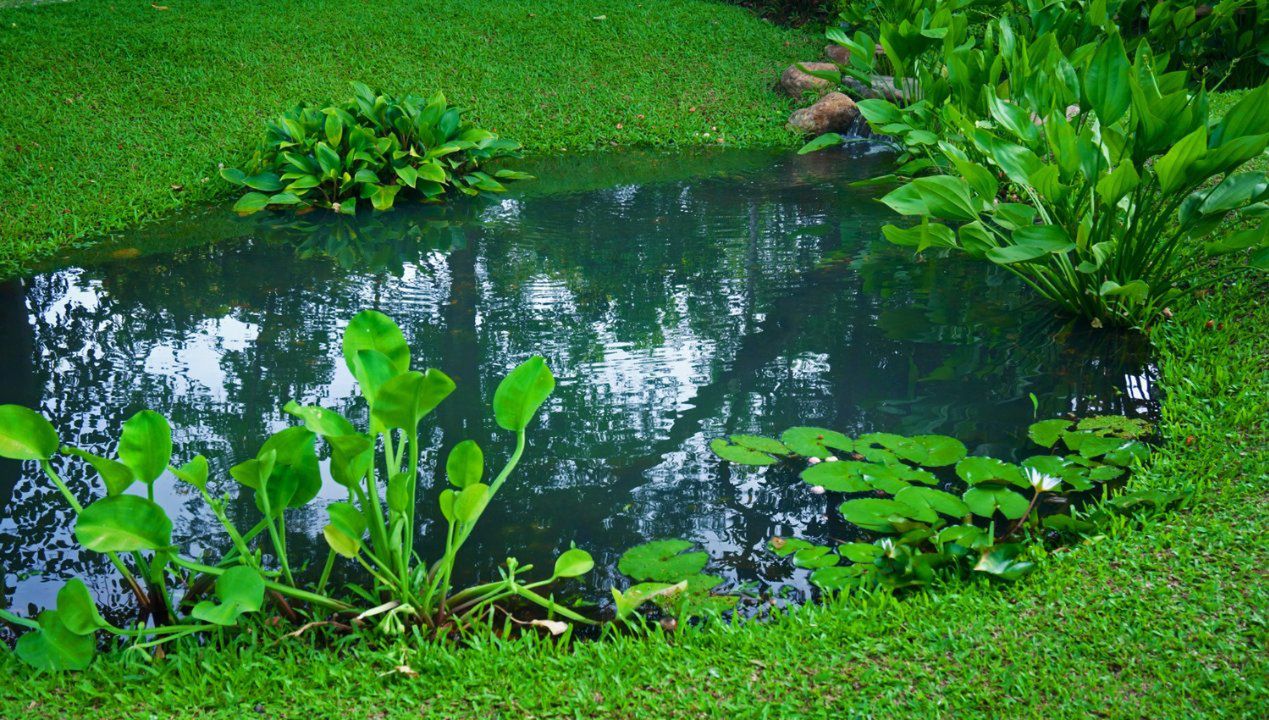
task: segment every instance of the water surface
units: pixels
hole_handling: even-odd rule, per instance
[[[848,432],[946,433],[962,438],[974,453],[1021,458],[1034,395],[1042,418],[1065,412],[1151,414],[1153,373],[1138,339],[1066,324],[1002,270],[958,258],[916,258],[879,240],[879,227],[892,218],[871,191],[848,187],[851,181],[883,172],[887,157],[871,152],[815,154],[724,151],[683,155],[633,154],[541,160],[531,170],[543,177],[494,204],[459,204],[449,209],[410,207],[355,224],[321,215],[240,219],[217,207],[189,213],[117,239],[68,266],[0,287],[0,401],[37,406],[55,422],[66,442],[110,453],[122,419],[147,406],[171,418],[180,461],[200,452],[212,459],[215,491],[237,493],[227,467],[253,455],[266,435],[291,422],[279,409],[288,398],[365,416],[338,349],[343,325],[358,309],[377,308],[397,319],[413,344],[415,363],[444,369],[459,388],[426,425],[429,464],[460,439],[475,438],[499,464],[511,439],[492,424],[488,405],[498,378],[532,353],[546,356],[559,387],[530,434],[527,456],[463,552],[472,576],[489,577],[505,556],[546,565],[572,542],[593,552],[599,567],[579,593],[607,596],[621,550],[651,538],[684,537],[703,543],[714,559],[710,569],[735,584],[757,582],[767,591],[805,588],[806,577],[762,549],[771,535],[838,536],[827,518],[831,497],[811,495],[789,467],[752,472],[722,465],[705,449],[711,438],[736,432],[774,434],[792,424],[821,424]],[[71,512],[33,466],[0,460],[0,604],[25,613],[48,604],[66,577],[81,576],[110,604],[126,600],[104,559],[74,548]],[[187,551],[216,553],[224,546],[210,511],[167,476],[159,481],[159,498],[176,519],[176,536]],[[316,506],[289,516],[290,545],[303,557],[324,559],[322,502],[343,498],[330,482]],[[421,546],[436,547],[438,476],[419,505],[428,512]],[[83,467],[67,463],[64,476],[83,498],[97,491]],[[255,522],[252,502],[240,497],[231,508],[243,528]]]

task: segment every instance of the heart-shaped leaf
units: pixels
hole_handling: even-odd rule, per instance
[[[209,472],[208,460],[200,454],[196,456],[179,468],[174,469],[174,474],[181,480],[201,490],[206,490]]]
[[[1052,447],[1060,439],[1063,432],[1070,427],[1071,421],[1063,419],[1048,419],[1031,424],[1028,429],[1028,435],[1033,442],[1044,447]]]
[[[796,454],[806,457],[826,458],[833,454],[833,451],[848,452],[853,451],[854,445],[850,438],[839,432],[817,427],[791,427],[781,435],[781,442]]]
[[[727,461],[742,465],[755,466],[761,466],[774,464],[778,461],[769,454],[744,446],[731,444],[721,438],[716,438],[711,441],[709,446],[712,452],[720,458]]]
[[[167,420],[160,414],[151,410],[142,410],[124,422],[118,449],[118,455],[121,461],[130,468],[138,481],[151,485],[167,468],[171,460],[172,448],[172,439],[171,428]]]
[[[337,412],[317,406],[301,406],[292,400],[283,407],[284,411],[304,421],[306,429],[322,437],[352,435],[358,433],[352,422]]]
[[[82,635],[71,631],[64,623],[58,611],[46,610],[37,617],[40,628],[19,638],[15,650],[19,658],[36,669],[53,672],[67,670],[82,670],[90,664],[96,649],[96,639],[90,634]]]
[[[555,380],[542,357],[534,356],[517,367],[506,376],[495,391],[493,406],[497,423],[505,429],[518,432],[526,428],[535,414],[555,387]]]
[[[45,460],[50,458],[58,451],[59,439],[55,429],[42,415],[28,408],[17,405],[0,405],[0,457],[18,460]]]
[[[192,616],[202,621],[224,626],[234,626],[241,615],[260,610],[263,606],[265,583],[258,571],[248,566],[240,565],[229,568],[216,580],[216,594],[219,602],[205,600],[196,604],[191,612]]]
[[[449,482],[456,487],[463,488],[481,481],[483,474],[483,452],[477,443],[472,440],[464,440],[456,445],[449,453],[446,463],[446,472]]]
[[[455,497],[453,511],[456,518],[465,523],[471,523],[477,520],[489,502],[489,486],[482,483],[474,483],[463,488]]]
[[[172,523],[160,506],[153,502],[138,496],[125,494],[103,498],[86,507],[78,517],[75,528],[75,534],[79,543],[87,549],[97,552],[128,552],[140,550],[156,550],[171,547]]]
[[[350,371],[361,380],[355,360],[358,352],[364,350],[374,350],[383,354],[389,361],[396,374],[404,373],[409,369],[410,359],[410,349],[399,327],[385,314],[372,310],[365,310],[354,316],[345,330],[342,346],[343,355]]]
[[[571,548],[560,555],[555,562],[553,577],[564,578],[577,577],[585,574],[594,568],[594,561],[590,554],[580,548]]]
[[[423,373],[411,371],[397,375],[386,382],[379,388],[371,408],[372,415],[386,428],[400,428],[413,433],[417,433],[418,423],[455,389],[455,385],[450,378],[438,370],[430,369]]]
[[[79,578],[72,578],[57,593],[57,611],[61,621],[69,631],[78,635],[90,635],[99,629],[109,626],[101,616],[86,585]]]
[[[1026,513],[1029,506],[1029,501],[1018,493],[1008,488],[992,485],[984,485],[969,488],[962,496],[963,501],[974,514],[990,519],[998,511],[1008,519],[1018,519]]]
[[[69,454],[79,457],[89,463],[98,473],[102,479],[108,495],[117,495],[123,493],[134,483],[135,479],[132,469],[122,463],[84,451],[78,448],[67,447],[62,450]]]
[[[730,441],[734,444],[761,452],[769,453],[775,455],[788,455],[791,451],[781,442],[773,439],[760,436],[743,435],[730,435]]]
[[[702,551],[684,552],[693,547],[693,543],[679,539],[668,539],[649,542],[629,549],[619,558],[618,569],[625,575],[639,581],[651,581],[672,583],[682,581],[700,572],[708,562],[708,554]]]

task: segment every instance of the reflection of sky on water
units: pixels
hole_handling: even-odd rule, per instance
[[[318,403],[364,419],[338,344],[343,325],[357,310],[374,306],[397,318],[415,349],[415,365],[440,367],[460,386],[427,424],[427,468],[459,439],[476,438],[496,465],[509,452],[509,439],[491,423],[488,405],[498,378],[531,353],[544,354],[560,381],[545,416],[530,433],[528,454],[462,553],[483,578],[508,554],[544,566],[572,541],[594,552],[600,565],[585,592],[605,596],[621,550],[652,537],[685,537],[703,543],[717,560],[711,568],[734,582],[754,580],[804,587],[806,578],[761,549],[771,535],[841,536],[826,512],[832,498],[811,496],[789,467],[747,472],[720,464],[706,448],[711,437],[738,432],[773,434],[793,424],[824,424],[846,431],[943,432],[961,437],[977,453],[1019,457],[1034,392],[1045,416],[1065,411],[1150,413],[1152,372],[1130,338],[1063,327],[1004,273],[956,259],[919,259],[876,240],[885,209],[848,182],[876,172],[877,158],[731,152],[684,160],[653,155],[571,160],[534,172],[560,181],[524,185],[520,195],[481,207],[404,210],[350,225],[323,218],[240,220],[215,212],[174,219],[154,236],[189,236],[188,246],[130,260],[39,275],[0,293],[0,368],[10,380],[0,400],[40,406],[69,442],[107,453],[123,419],[147,405],[172,418],[179,461],[200,452],[212,459],[215,491],[237,493],[226,469],[255,453],[266,434],[290,424],[280,409],[285,400]],[[0,602],[22,611],[47,603],[66,576],[83,576],[102,598],[122,599],[106,563],[73,547],[70,512],[34,468],[0,463]],[[224,547],[213,518],[198,498],[164,477],[157,496],[173,515],[182,546],[214,556]],[[321,505],[344,492],[329,481],[316,504],[288,515],[289,544],[302,557],[323,558]],[[443,477],[424,480],[425,549],[437,523],[433,510]],[[66,463],[64,476],[83,498],[96,482],[78,465]],[[245,496],[230,506],[241,527],[254,523],[255,507]],[[640,182],[611,186],[615,172]],[[146,231],[120,240],[145,245]]]

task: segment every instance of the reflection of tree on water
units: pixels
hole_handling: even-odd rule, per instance
[[[489,403],[494,381],[532,352],[545,355],[561,381],[543,422],[531,432],[527,457],[463,552],[483,577],[508,554],[536,563],[573,541],[594,551],[601,565],[591,589],[601,588],[619,551],[651,537],[680,536],[704,539],[738,578],[778,578],[783,571],[759,550],[771,533],[824,533],[825,505],[785,470],[740,474],[714,461],[704,446],[710,437],[733,432],[772,433],[808,421],[852,432],[919,429],[955,433],[972,442],[1010,437],[1030,420],[1029,391],[1056,410],[1100,404],[1141,369],[1115,353],[1068,343],[1036,323],[1049,313],[1027,306],[1014,281],[987,275],[976,265],[938,260],[916,264],[900,249],[873,243],[885,211],[832,166],[787,158],[753,171],[731,166],[718,177],[508,199],[498,204],[437,211],[416,207],[349,223],[312,216],[279,219],[234,242],[35,278],[26,292],[32,315],[2,319],[28,328],[30,393],[74,440],[105,451],[124,417],[146,405],[172,417],[182,458],[201,451],[212,460],[220,491],[232,490],[226,469],[256,451],[266,434],[290,422],[278,409],[290,397],[363,417],[338,351],[342,327],[358,309],[375,306],[396,318],[415,348],[415,364],[441,368],[459,385],[428,427],[442,451],[468,436],[481,442],[493,467],[505,457],[507,438],[490,422]],[[15,489],[17,537],[0,539],[0,555],[10,567],[35,568],[49,560],[53,574],[95,573],[96,559],[79,557],[68,545],[69,525],[31,470]],[[323,512],[318,508],[289,520],[290,546],[319,558]],[[179,509],[178,537],[200,539],[208,524],[198,503],[174,493],[162,501]],[[251,500],[242,497],[232,511],[244,526],[256,516]],[[440,471],[419,506],[430,513],[444,477]],[[2,369],[23,365],[15,356]]]

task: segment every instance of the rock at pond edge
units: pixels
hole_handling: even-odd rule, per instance
[[[859,111],[853,100],[839,92],[831,92],[809,107],[797,110],[792,113],[788,121],[788,126],[809,135],[817,135],[829,132],[845,132],[851,129],[859,115]]]
[[[794,98],[801,98],[805,93],[810,92],[820,94],[831,89],[833,82],[815,77],[804,72],[799,68],[797,63],[785,69],[780,78],[778,87],[782,93]],[[800,63],[807,68],[814,71],[834,71],[838,68],[834,63],[824,62]]]

